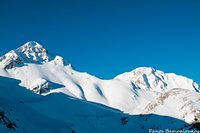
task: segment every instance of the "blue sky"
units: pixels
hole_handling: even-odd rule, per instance
[[[196,0],[167,0],[163,1],[159,0],[140,0],[136,1],[116,0],[74,0],[72,1],[66,0],[0,0],[0,53],[1,55],[12,49],[15,49],[27,41],[34,40],[40,43],[51,52],[62,56],[68,61],[72,63],[75,68],[80,71],[84,71],[107,79],[112,78],[118,74],[128,71],[141,66],[150,66],[168,72],[172,72],[190,77],[200,83],[200,63],[199,59],[200,55],[200,1]]]

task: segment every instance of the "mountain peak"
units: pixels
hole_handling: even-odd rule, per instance
[[[0,68],[6,69],[10,69],[15,67],[18,66],[22,66],[27,63],[42,64],[47,62],[54,61],[58,64],[61,65],[69,65],[69,63],[66,63],[62,57],[58,56],[54,56],[50,54],[49,54],[48,50],[43,47],[42,45],[35,41],[29,41],[20,47],[14,50],[12,50],[4,55],[0,57]]]
[[[6,69],[9,69],[14,67],[17,66],[21,65],[25,63],[37,63],[41,64],[47,62],[48,62],[54,59],[48,52],[42,45],[35,41],[29,41],[20,47],[7,53],[1,57],[0,58],[0,66]]]
[[[155,68],[149,67],[139,67],[135,69],[130,72],[138,72],[147,73],[151,73],[157,70],[153,69]]]
[[[16,49],[16,51],[21,52],[34,52],[47,51],[44,47],[43,49],[43,46],[37,42],[35,41],[30,41],[26,43],[20,47]]]
[[[151,67],[139,67],[129,72],[126,72],[115,77],[116,78],[131,80],[132,79],[137,79],[137,77],[139,77],[143,75],[148,75],[153,74],[159,72],[159,73],[162,72]]]
[[[196,82],[183,76],[170,73],[164,73],[163,71],[157,70],[151,67],[140,67],[128,72],[126,72],[115,77],[115,79],[117,79],[127,81],[133,83],[138,88],[142,88],[148,90],[153,90],[156,92],[161,92],[164,90],[168,90],[174,88],[192,88],[196,91],[199,92],[199,88],[200,89]]]
[[[29,63],[42,63],[47,62],[53,59],[49,54],[47,50],[40,44],[34,41],[30,41],[26,43],[14,51],[20,56],[18,57],[21,57],[24,62]]]
[[[42,45],[35,41],[30,41],[26,43],[21,47],[41,47],[39,48],[44,47]]]

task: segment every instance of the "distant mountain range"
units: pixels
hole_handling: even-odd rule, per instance
[[[149,132],[149,129],[155,130],[176,129],[174,130],[187,129],[199,129],[200,113],[200,95],[199,93],[200,87],[194,80],[172,73],[165,73],[150,67],[141,67],[129,72],[118,75],[114,79],[106,80],[101,79],[87,73],[79,72],[72,67],[72,65],[59,56],[55,56],[38,43],[34,41],[30,41],[15,50],[12,50],[6,54],[0,57],[0,132],[35,133],[37,132],[46,133],[130,133]]]

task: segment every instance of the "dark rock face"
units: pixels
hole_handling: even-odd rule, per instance
[[[6,125],[5,126],[9,129],[13,129],[14,131],[17,127],[16,123],[11,121],[6,115],[4,111],[0,110],[0,124]]]
[[[17,54],[13,51],[10,52],[5,55],[1,57],[0,58],[0,64],[3,69],[11,69],[17,66],[19,66],[23,64],[23,62]]]
[[[41,83],[34,86],[30,88],[31,90],[38,94],[43,94],[49,92],[51,88],[50,83],[49,85],[48,81],[43,81],[45,82],[41,82]]]

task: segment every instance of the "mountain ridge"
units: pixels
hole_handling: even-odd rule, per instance
[[[149,67],[140,67],[128,72],[117,75],[115,78],[107,80],[101,79],[85,72],[80,72],[76,70],[68,63],[66,63],[62,57],[58,56],[49,57],[47,50],[41,45],[35,42],[29,42],[15,50],[17,54],[13,56],[9,56],[9,52],[0,58],[0,66],[2,66],[2,62],[10,61],[12,65],[6,65],[10,67],[0,67],[0,76],[7,77],[20,80],[19,86],[21,86],[41,96],[48,97],[62,93],[62,96],[67,96],[87,102],[93,102],[119,110],[130,115],[139,115],[155,113],[157,115],[167,116],[179,119],[191,124],[195,122],[195,118],[200,119],[200,117],[196,117],[197,113],[192,113],[192,111],[199,112],[200,107],[194,108],[193,107],[191,112],[191,107],[196,106],[200,103],[200,95],[199,93],[200,87],[196,82],[189,78],[171,73],[165,73],[162,71]],[[196,97],[183,101],[179,102],[180,108],[175,110],[173,106],[168,106],[178,101],[175,96],[173,98],[175,88],[180,88],[178,92],[180,93],[179,98],[184,99],[188,97],[184,90],[187,90],[188,94],[194,94]],[[168,94],[172,95],[171,101],[168,101]],[[179,111],[183,105],[186,111]],[[188,106],[184,106],[186,104],[191,101],[193,102]],[[157,108],[153,108],[155,104]],[[184,114],[188,112],[188,116]],[[152,108],[152,111],[147,109]]]

